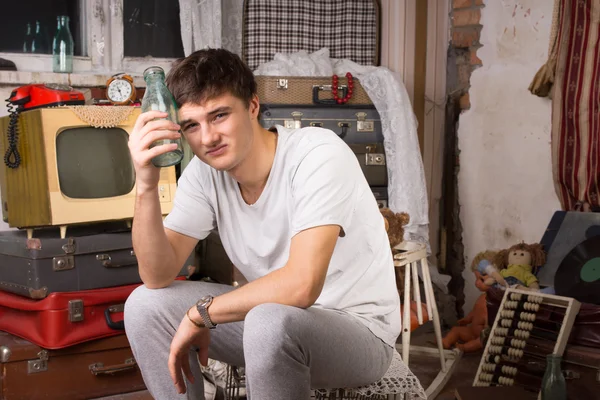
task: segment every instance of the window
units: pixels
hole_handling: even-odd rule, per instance
[[[51,44],[56,28],[56,15],[68,15],[70,19],[70,29],[75,43],[74,73],[97,73],[110,75],[117,72],[140,73],[151,64],[168,69],[173,60],[184,55],[179,20],[179,2],[174,0],[20,0],[3,3],[3,12],[0,16],[0,57],[13,61],[19,71],[44,72],[52,72]],[[28,22],[34,34],[36,27],[36,21],[39,21],[41,35],[45,40],[46,52],[32,54],[28,49],[27,43],[32,40],[26,36]],[[149,61],[148,56],[154,57]]]
[[[165,58],[174,58],[183,57],[184,53],[180,30],[179,9],[178,2],[172,1],[125,0],[123,12],[124,52],[125,57],[144,57],[149,56]]]

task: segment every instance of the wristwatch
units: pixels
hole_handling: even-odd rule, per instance
[[[205,326],[210,329],[214,329],[217,325],[212,322],[209,316],[208,312],[208,308],[211,304],[213,300],[213,296],[209,295],[203,297],[196,303],[196,307],[199,314],[202,319]]]

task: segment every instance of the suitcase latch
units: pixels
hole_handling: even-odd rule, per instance
[[[75,242],[73,238],[69,238],[67,241],[67,243],[62,246],[63,251],[67,254],[71,254],[75,252]]]
[[[295,111],[291,113],[293,119],[292,120],[286,119],[284,122],[284,127],[287,129],[299,129],[303,126],[302,125],[301,121],[303,114],[302,112]]]
[[[366,146],[367,153],[365,155],[366,159],[365,160],[365,165],[368,166],[384,166],[386,165],[385,161],[385,157],[383,153],[372,153],[373,150],[374,152],[374,146],[368,146],[370,145]]]
[[[84,307],[83,300],[79,299],[74,300],[70,300],[68,303],[68,317],[70,322],[79,322],[84,320]]]
[[[39,358],[35,360],[28,360],[28,374],[43,372],[47,371],[48,351],[46,350],[41,350],[37,355]]]
[[[357,122],[357,131],[360,132],[373,132],[374,130],[374,122],[372,121],[367,121],[366,119],[367,113],[363,112],[358,112],[357,114],[356,112]]]
[[[288,80],[286,79],[278,79],[277,82],[277,89],[284,89],[284,90],[288,88]]]
[[[53,257],[53,269],[55,272],[73,269],[75,267],[74,262],[74,256],[72,255],[68,255],[64,256],[61,256]]]

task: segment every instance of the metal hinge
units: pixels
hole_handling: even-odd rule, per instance
[[[293,119],[291,120],[286,119],[284,122],[284,127],[287,129],[298,129],[302,127],[301,118],[302,120],[303,113],[298,111],[295,111],[291,113]]]
[[[38,359],[34,360],[28,360],[28,374],[43,372],[47,371],[48,352],[47,350],[43,350],[37,353]]]
[[[359,112],[355,114],[357,118],[357,131],[360,132],[373,132],[374,130],[374,122],[372,121],[366,121],[366,119],[367,113],[363,112]]]
[[[84,305],[83,300],[79,299],[74,300],[70,300],[68,303],[68,317],[70,322],[78,322],[84,320]]]

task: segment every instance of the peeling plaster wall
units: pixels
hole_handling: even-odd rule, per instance
[[[535,242],[540,240],[553,213],[560,205],[553,187],[551,165],[550,131],[551,101],[533,96],[527,89],[538,68],[546,61],[552,16],[553,0],[487,0],[481,12],[482,31],[480,41],[483,46],[476,53],[484,65],[473,72],[469,91],[471,108],[460,116],[458,132],[460,167],[458,178],[460,208],[466,267],[464,272],[466,301],[464,308],[465,314],[469,312],[480,293],[474,286],[474,276],[470,268],[471,259],[481,250],[504,248],[521,241]]]

